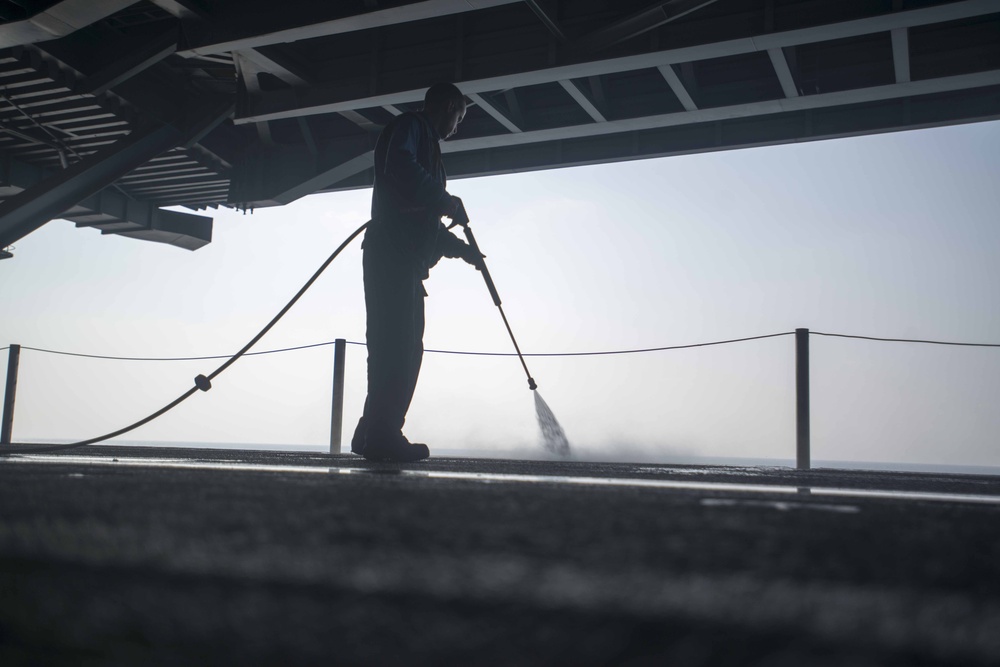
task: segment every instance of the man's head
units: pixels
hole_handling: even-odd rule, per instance
[[[450,83],[437,83],[430,87],[425,94],[424,105],[424,110],[442,139],[446,139],[455,134],[459,123],[464,119],[467,107],[465,97],[457,87]]]

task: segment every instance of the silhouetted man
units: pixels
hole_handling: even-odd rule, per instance
[[[363,244],[363,267],[367,322],[368,372],[368,392],[364,412],[352,440],[352,451],[374,461],[417,461],[429,456],[427,445],[409,442],[401,432],[417,381],[423,353],[424,297],[423,281],[441,257],[459,257],[479,269],[482,259],[470,246],[446,229],[440,218],[465,216],[462,201],[448,193],[439,142],[454,135],[466,112],[467,101],[455,85],[440,82],[426,92],[423,111],[398,115],[381,131],[374,153],[375,171],[371,220]]]

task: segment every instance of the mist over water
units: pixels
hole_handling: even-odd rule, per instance
[[[552,411],[542,398],[537,390],[533,390],[534,398],[538,423],[542,433],[545,449],[554,454],[565,457],[570,456],[570,446],[566,435]]]

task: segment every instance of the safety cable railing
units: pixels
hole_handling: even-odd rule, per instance
[[[580,356],[618,355],[673,350],[726,344],[768,338],[792,335],[794,332],[776,333],[742,338],[682,345],[621,350],[551,353],[522,353],[527,357],[555,357]],[[132,357],[79,353],[31,347],[21,345],[21,349],[44,353],[76,357],[106,360],[135,361],[193,361],[229,358],[232,355],[217,355],[186,357]],[[247,353],[242,356],[259,356],[322,347],[336,344],[337,340]],[[432,353],[477,356],[508,357],[518,356],[515,352],[490,352],[426,349],[424,353]],[[367,346],[364,342],[344,340],[346,345]]]
[[[801,327],[793,331],[782,332],[716,341],[635,349],[571,352],[525,353],[526,357],[571,357],[646,353],[713,346],[794,335],[796,348],[796,466],[800,469],[809,469],[810,462],[809,336],[813,335],[870,341],[989,348],[1000,348],[1000,344],[880,337],[813,331]],[[10,445],[19,358],[21,349],[42,353],[102,360],[159,362],[172,361],[196,361],[222,359],[233,359],[232,355],[212,355],[188,357],[131,357],[70,352],[12,344],[0,349],[9,351],[0,445]],[[331,453],[340,453],[343,411],[345,350],[347,344],[365,346],[364,342],[337,340],[254,352],[243,351],[243,356],[260,356],[335,345],[333,401],[331,423]],[[512,352],[486,352],[428,349],[428,353],[497,357],[517,356]]]
[[[810,331],[809,334],[831,337],[835,337],[856,339],[887,342],[898,342],[955,346],[980,347],[1000,347],[1000,344],[984,343],[954,342],[917,339],[889,338],[855,335]]]
[[[712,346],[778,337],[794,335],[795,331],[788,331],[740,338],[689,344],[632,349],[573,352],[556,352],[522,353],[526,357],[560,357],[618,355],[654,352]],[[135,357],[79,353],[26,346],[22,345],[19,349],[51,354],[105,360],[165,362],[170,361],[196,361],[228,358],[232,355],[216,355],[181,357]],[[1000,347],[1000,344],[944,341],[917,339],[890,338],[822,332],[810,330],[811,335],[886,342],[895,342],[974,347]],[[337,340],[252,352],[247,352],[242,356],[260,356],[334,345]],[[517,356],[516,352],[493,352],[429,349],[425,349],[424,353],[429,353],[476,356],[511,357]],[[364,342],[345,340],[346,345],[367,346]],[[0,351],[10,349],[8,347],[0,347]]]

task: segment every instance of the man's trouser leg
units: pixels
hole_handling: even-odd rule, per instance
[[[424,322],[424,293],[422,284],[415,271],[408,267],[403,267],[376,251],[366,248],[364,258],[364,276],[367,320],[368,370],[368,390],[362,427],[367,436],[373,434],[377,437],[390,436],[400,433],[413,395],[421,363]]]

